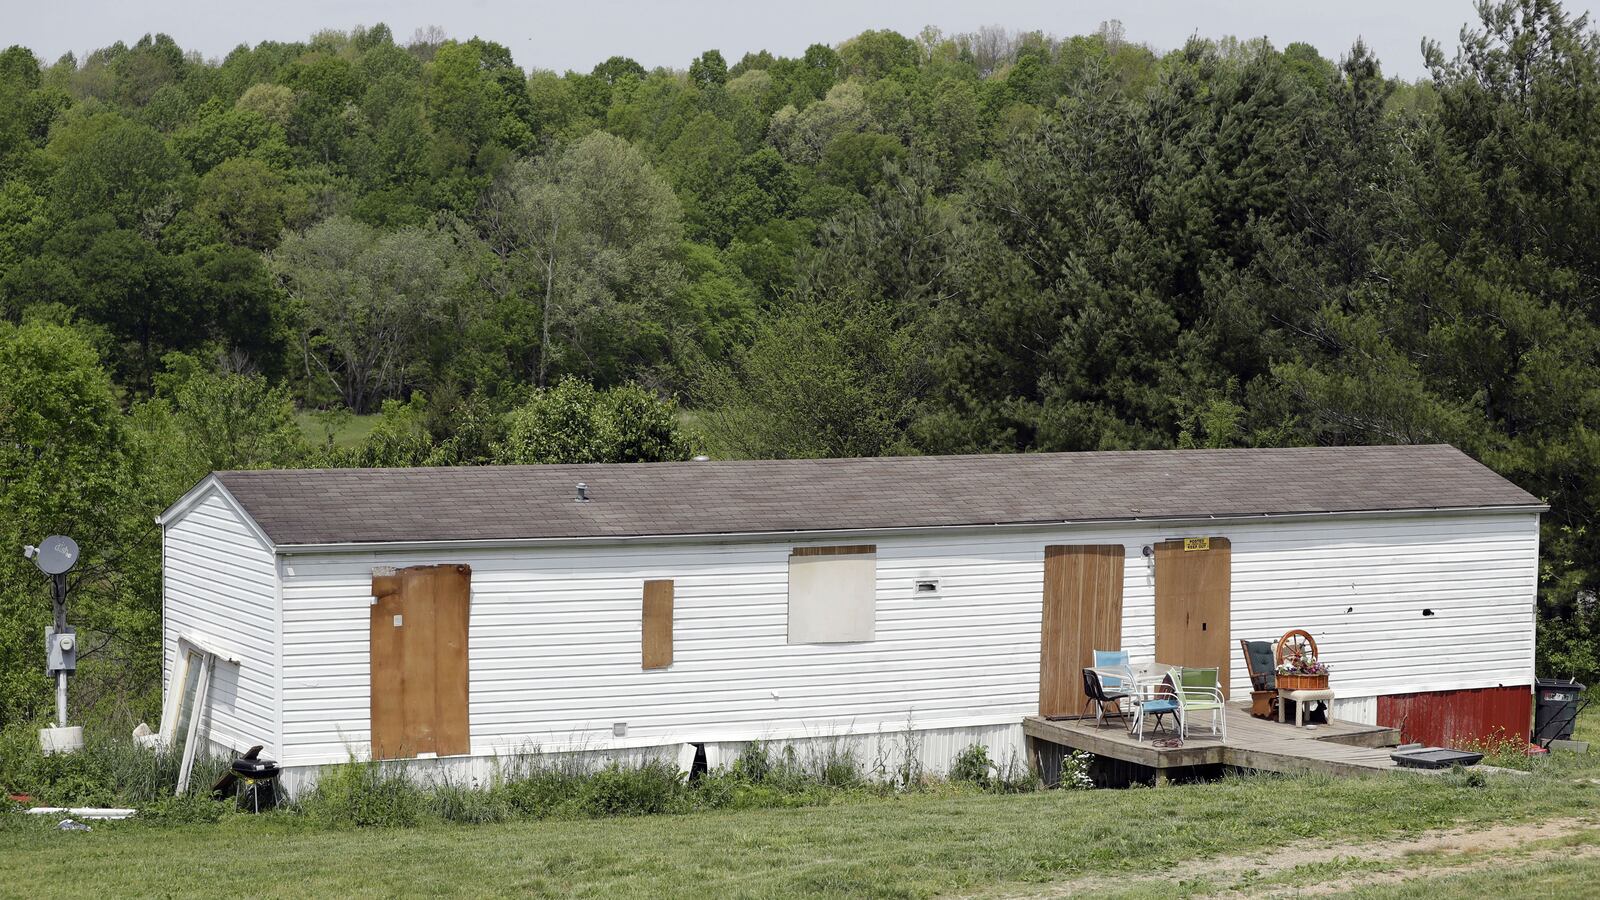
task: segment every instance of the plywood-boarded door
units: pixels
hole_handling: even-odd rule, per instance
[[[370,616],[371,726],[372,753],[375,759],[411,758],[422,754],[453,755],[469,753],[468,700],[468,635],[471,571],[466,565],[438,565],[374,571],[372,589],[375,600]]]
[[[1231,545],[1227,538],[1210,537],[1197,539],[1164,541],[1155,545],[1155,564],[1156,660],[1161,663],[1194,667],[1217,667],[1224,693],[1229,682],[1231,586]]]
[[[1081,669],[1093,665],[1093,651],[1121,649],[1124,549],[1123,545],[1054,545],[1045,548],[1040,674],[1040,716],[1070,716],[1082,714],[1085,699]]]

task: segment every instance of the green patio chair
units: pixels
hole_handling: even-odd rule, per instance
[[[1212,732],[1222,741],[1226,742],[1226,710],[1225,699],[1220,687],[1219,668],[1194,668],[1184,667],[1173,672],[1177,698],[1181,711],[1180,721],[1183,736],[1186,740],[1197,716],[1210,718]]]

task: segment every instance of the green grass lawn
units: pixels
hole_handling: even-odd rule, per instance
[[[482,895],[673,896],[926,896],[945,893],[1070,893],[1073,879],[1106,879],[1094,892],[1102,896],[1188,896],[1228,887],[1266,896],[1310,879],[1360,897],[1502,897],[1586,895],[1600,878],[1600,831],[1586,830],[1539,849],[1492,850],[1445,859],[1425,853],[1386,861],[1339,860],[1215,885],[1202,878],[1177,884],[1150,880],[1175,866],[1231,856],[1270,858],[1274,848],[1384,843],[1450,827],[1504,828],[1519,823],[1600,823],[1600,752],[1590,755],[1561,754],[1535,764],[1534,772],[1487,777],[1391,775],[1349,779],[1259,776],[1160,788],[994,795],[947,787],[901,796],[839,793],[829,805],[791,809],[749,809],[629,818],[528,821],[488,825],[435,824],[412,828],[329,828],[297,814],[227,815],[217,824],[96,823],[91,833],[60,832],[36,817],[0,813],[0,896],[81,896],[89,883],[115,895],[309,896]],[[1600,716],[1587,715],[1579,722],[1578,739],[1600,738]],[[1340,880],[1388,872],[1382,884]]]
[[[1496,776],[1480,787],[1458,777],[1432,778],[1398,775],[1356,779],[1254,777],[1167,788],[1012,795],[912,795],[803,809],[720,812],[676,816],[395,829],[323,830],[290,816],[229,816],[217,825],[100,824],[90,833],[63,833],[10,815],[0,831],[0,892],[34,897],[80,895],[84,884],[112,885],[118,894],[203,893],[214,895],[548,895],[921,896],[949,892],[983,892],[1087,875],[1148,874],[1170,864],[1280,845],[1393,837],[1460,823],[1483,824],[1600,814],[1600,786],[1581,776],[1587,765],[1564,761],[1530,777]]]
[[[380,417],[377,413],[366,415],[350,415],[342,418],[338,423],[332,435],[333,446],[340,449],[348,449],[359,445],[371,432],[378,422]],[[317,447],[325,446],[329,438],[327,424],[313,412],[303,410],[295,414],[296,422],[308,442]]]

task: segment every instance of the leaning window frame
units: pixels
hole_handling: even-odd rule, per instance
[[[183,711],[185,688],[193,656],[198,656],[200,669],[185,734],[181,736],[182,756],[174,795],[182,795],[187,789],[191,776],[201,730],[201,720],[208,717],[210,684],[219,662],[239,664],[238,655],[203,636],[192,634],[180,634],[177,639],[176,659],[168,680],[159,736],[163,746],[169,750],[181,746],[174,741],[181,739],[175,732]]]

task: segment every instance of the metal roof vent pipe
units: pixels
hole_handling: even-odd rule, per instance
[[[588,495],[588,487],[586,483],[580,482],[576,486],[576,491],[575,502],[582,503],[590,502],[590,498]]]

